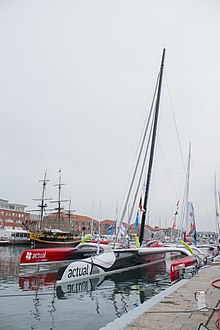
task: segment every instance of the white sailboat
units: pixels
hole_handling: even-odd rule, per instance
[[[189,200],[189,195],[190,195],[189,191],[190,185],[190,173],[191,153],[191,144],[190,142],[189,148],[188,161],[187,165],[186,180],[184,195],[183,201],[183,205],[181,221],[180,228],[179,239],[183,239],[184,242],[186,242],[188,237],[192,237],[194,240],[195,246],[196,244],[196,228],[195,217],[195,213],[192,201]]]

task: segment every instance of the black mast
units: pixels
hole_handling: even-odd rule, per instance
[[[148,199],[150,186],[151,175],[153,162],[155,145],[156,136],[158,119],[160,100],[161,91],[163,72],[165,53],[165,49],[163,49],[163,51],[160,69],[158,86],[156,102],[155,107],[155,114],[153,126],[152,137],[150,153],[149,161],[148,166],[148,171],[146,184],[146,188],[144,200],[142,218],[141,223],[140,236],[139,235],[140,246],[142,243],[144,234],[145,220],[146,216]]]

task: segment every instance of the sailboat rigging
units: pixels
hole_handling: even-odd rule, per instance
[[[149,145],[150,147],[150,152],[149,159],[147,180],[146,187],[144,194],[144,204],[142,212],[142,219],[139,240],[142,245],[144,235],[145,223],[146,214],[148,205],[147,205],[150,186],[151,175],[153,163],[154,152],[156,137],[158,119],[159,111],[160,99],[162,84],[163,72],[165,56],[165,48],[163,51],[159,74],[157,78],[156,86],[151,107],[145,125],[143,132],[143,136],[141,141],[136,163],[129,187],[126,199],[120,220],[118,227],[117,225],[116,239],[117,241],[120,231],[129,203],[131,196],[132,190],[135,189],[135,193],[133,199],[131,210],[129,211],[128,224],[127,228],[130,224],[135,205],[137,203],[138,195],[140,192],[141,182],[144,181],[143,178],[145,171],[147,157],[149,153]],[[136,189],[134,188],[136,184]]]

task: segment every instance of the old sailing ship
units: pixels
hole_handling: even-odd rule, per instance
[[[53,209],[57,212],[53,213],[50,213],[49,217],[54,219],[56,222],[56,228],[43,228],[44,217],[45,211],[47,207],[45,195],[46,186],[48,181],[50,181],[46,179],[46,173],[45,171],[44,179],[39,181],[43,183],[42,198],[40,199],[40,203],[38,206],[40,210],[40,218],[39,227],[37,231],[30,231],[30,237],[31,243],[35,246],[47,245],[52,247],[57,246],[75,246],[80,243],[80,237],[75,235],[73,231],[66,231],[60,230],[61,220],[65,220],[63,218],[64,213],[63,212],[62,202],[65,200],[61,200],[61,188],[63,184],[61,182],[61,169],[59,172],[59,181],[56,185],[58,188],[58,200],[53,202],[58,204],[57,208]],[[67,218],[69,217],[64,217]]]

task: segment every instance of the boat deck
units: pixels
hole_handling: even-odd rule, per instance
[[[135,330],[168,329],[177,330],[200,329],[220,329],[219,321],[220,297],[220,289],[216,288],[212,285],[212,282],[220,278],[220,258],[218,258],[216,264],[212,266],[205,267],[201,270],[192,279],[185,279],[178,282],[151,299],[147,301],[142,305],[138,307],[112,322],[101,330],[110,330]],[[205,291],[205,302],[207,306],[207,310],[198,310],[199,306],[204,306],[200,298],[199,300],[200,304],[198,304],[198,291]],[[220,280],[216,285],[220,286]],[[202,323],[205,327],[201,327]]]

